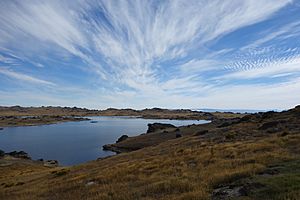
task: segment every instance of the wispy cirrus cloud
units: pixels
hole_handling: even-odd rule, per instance
[[[273,78],[285,76],[289,76],[298,73],[300,73],[300,57],[299,57],[292,60],[286,60],[276,61],[272,63],[271,64],[268,60],[267,63],[260,63],[261,67],[251,68],[244,70],[233,71],[232,73],[229,73],[225,75],[222,75],[222,77],[216,77],[219,78],[223,78],[231,80],[234,79],[249,79],[266,77],[267,78]],[[267,67],[263,65],[268,65],[268,67]]]
[[[41,84],[51,86],[55,86],[56,84],[49,81],[43,80],[35,77],[20,73],[16,72],[13,71],[5,68],[0,68],[0,74],[2,74],[6,76],[17,80],[26,82],[34,84]]]
[[[233,86],[236,80],[259,79],[263,83],[263,78],[269,76],[278,77],[282,76],[293,77],[298,70],[295,63],[300,53],[297,45],[290,45],[290,39],[299,36],[299,22],[292,18],[288,24],[282,23],[279,28],[269,27],[264,29],[255,27],[256,24],[261,23],[272,18],[276,13],[289,6],[294,6],[295,2],[291,0],[247,0],[243,1],[237,0],[224,1],[220,0],[204,1],[193,0],[189,1],[178,0],[152,1],[143,1],[139,0],[127,1],[118,0],[114,1],[87,0],[63,1],[40,1],[34,0],[24,1],[0,1],[0,53],[3,65],[14,66],[9,61],[29,66],[31,71],[36,71],[44,77],[53,68],[53,75],[63,83],[68,82],[85,88],[103,88],[99,95],[106,98],[120,96],[117,102],[121,102],[134,96],[141,96],[141,99],[149,99],[156,95],[160,97],[157,104],[172,96],[177,104],[182,106],[179,100],[183,100],[188,96],[194,100],[182,104],[201,104],[200,97],[210,98],[210,94],[227,84],[227,88]],[[0,68],[3,75],[32,83],[41,83],[50,86],[55,81],[46,81],[18,72],[20,68],[6,69]],[[251,31],[245,35],[261,35],[262,37],[250,40],[246,45],[235,44],[246,38],[238,31],[249,28]],[[229,35],[237,35],[231,43],[223,43],[221,39]],[[277,41],[278,46],[272,46],[272,41]],[[80,72],[75,70],[73,66],[79,66]],[[226,76],[226,82],[222,81]]]

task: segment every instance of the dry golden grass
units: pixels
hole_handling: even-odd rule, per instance
[[[122,154],[98,161],[94,161],[74,167],[51,169],[42,167],[22,166],[0,168],[0,199],[58,199],[99,199],[108,200],[119,199],[123,200],[142,199],[146,200],[155,199],[209,199],[214,187],[222,183],[231,182],[238,179],[254,175],[262,171],[270,164],[293,159],[299,156],[297,149],[300,141],[300,134],[294,134],[281,137],[275,135],[257,139],[219,143],[215,143],[201,139],[196,136],[188,136],[164,142],[157,146],[145,148],[134,152]]]

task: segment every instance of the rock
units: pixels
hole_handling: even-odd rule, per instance
[[[183,136],[181,134],[180,131],[177,131],[176,134],[176,138],[179,138]]]
[[[49,167],[57,167],[58,165],[58,161],[56,160],[46,160],[48,161],[44,161],[44,166]]]
[[[120,136],[116,142],[117,143],[121,142],[125,140],[130,136],[127,135],[122,135],[121,138]]]
[[[249,121],[253,118],[252,115],[247,115],[243,117],[238,121],[242,122],[245,122]]]
[[[202,114],[204,115],[202,116],[210,117],[214,117],[214,115],[210,113],[206,112]]]
[[[106,151],[111,151],[117,153],[118,154],[123,152],[118,148],[119,147],[114,146],[111,144],[106,144],[102,146],[103,150]]]
[[[231,118],[233,119],[229,119],[221,120],[221,124],[217,127],[220,128],[227,127],[241,122],[241,119],[239,118]]]
[[[269,112],[262,113],[262,117],[261,115],[262,119],[266,119],[270,118],[276,114],[276,112],[272,111],[267,111]]]
[[[232,124],[229,122],[225,122],[220,125],[217,127],[220,128],[230,126]]]
[[[90,121],[90,123],[98,123],[98,121]]]
[[[189,160],[191,161],[188,161],[187,165],[192,168],[196,167],[197,165],[197,161],[193,160]]]
[[[210,131],[206,130],[202,130],[197,132],[193,135],[197,136],[204,135],[208,133]]]
[[[90,181],[86,183],[86,186],[91,186],[95,184],[95,182],[94,181]]]
[[[259,130],[266,130],[267,129],[276,127],[280,122],[276,121],[270,121],[272,122],[268,122],[264,123],[260,128],[259,126]]]
[[[110,144],[106,144],[102,146],[103,150],[106,151],[110,151]]]
[[[267,129],[267,133],[277,133],[282,131],[282,129],[280,128],[275,127],[273,128],[269,128]]]
[[[152,124],[148,124],[148,128],[147,133],[156,132],[154,131],[162,130],[168,128],[175,128],[177,127],[171,124],[158,123],[154,123]]]
[[[247,194],[243,186],[224,186],[226,187],[221,187],[214,190],[212,194],[212,200],[223,200],[236,199],[237,197],[246,196],[247,196]]]
[[[23,151],[18,151],[20,152],[16,151],[11,152],[5,154],[16,158],[27,159],[31,159],[31,158],[27,153]]]
[[[288,135],[289,135],[289,133],[285,131],[286,132],[284,132],[280,134],[279,133],[279,137],[284,137]]]
[[[4,129],[0,127],[0,130],[2,130]]]
[[[263,176],[273,176],[279,174],[279,170],[277,169],[267,168],[269,169],[267,169],[262,172],[258,173],[258,175]]]
[[[6,153],[2,150],[0,150],[0,158],[4,156],[5,154]]]

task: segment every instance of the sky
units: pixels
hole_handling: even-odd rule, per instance
[[[72,106],[102,109],[110,107],[139,109],[148,107],[177,108],[261,109],[288,109],[300,104],[300,0],[161,0],[0,0],[0,105],[39,106],[43,105],[62,106]]]

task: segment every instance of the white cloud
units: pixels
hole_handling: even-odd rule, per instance
[[[0,23],[2,28],[3,32],[7,32],[11,34],[11,40],[7,40],[3,42],[11,42],[19,37],[30,35],[35,38],[39,40],[48,42],[52,42],[72,53],[76,54],[80,54],[76,49],[76,45],[81,46],[86,46],[84,37],[80,31],[79,27],[76,27],[76,22],[70,16],[70,10],[64,9],[60,6],[56,4],[51,1],[33,1],[21,2],[17,3],[13,1],[9,2],[2,2],[1,9]]]
[[[264,84],[252,85],[227,85],[223,87],[219,87],[209,93],[205,98],[199,99],[199,105],[204,107],[215,108],[229,108],[262,109],[285,109],[292,108],[299,104],[300,94],[300,78],[295,78],[287,82],[279,83],[268,85]]]
[[[2,74],[11,78],[18,79],[16,80],[23,81],[35,84],[41,84],[50,86],[54,86],[57,85],[53,83],[48,81],[36,78],[35,77],[20,73],[15,72],[11,70],[3,68],[0,68],[0,74]]]
[[[213,101],[208,100],[215,98],[219,101],[224,98],[225,93],[218,89],[219,83],[213,84],[203,80],[202,73],[212,71],[218,72],[226,67],[227,61],[219,61],[217,56],[233,50],[225,49],[218,52],[211,52],[202,58],[192,54],[197,50],[204,48],[206,44],[240,28],[260,22],[270,17],[280,9],[292,2],[291,0],[218,0],[204,1],[194,0],[186,1],[182,0],[150,1],[135,0],[97,1],[78,0],[72,1],[33,1],[0,1],[0,48],[8,52],[13,52],[15,56],[41,67],[45,64],[36,59],[43,52],[58,52],[62,60],[67,56],[74,56],[80,58],[85,64],[84,69],[98,74],[101,79],[122,86],[124,92],[112,87],[110,92],[97,95],[90,94],[82,101],[95,102],[99,99],[104,99],[117,105],[126,105],[125,101],[130,102],[127,106],[134,105],[141,107],[152,105],[171,107],[189,105],[193,107],[206,102],[210,106]],[[251,50],[252,55],[244,55],[239,59],[233,59],[233,65],[226,68],[236,70],[226,75],[228,79],[261,77],[268,76],[288,76],[292,73],[299,70],[297,66],[299,60],[294,60],[293,56],[274,61],[272,57],[257,56],[257,52]],[[1,74],[26,82],[54,86],[54,83],[6,69],[0,69]],[[282,29],[256,41],[256,45],[265,43],[279,36],[284,37],[295,24],[291,24],[288,30]],[[181,59],[187,61],[179,65],[163,65],[164,62],[177,61]],[[257,87],[245,87],[254,92]],[[231,91],[224,86],[224,91]],[[242,86],[237,89],[245,90]],[[221,103],[215,102],[217,107]],[[288,87],[294,87],[292,83]],[[188,94],[193,98],[187,98]],[[238,100],[242,101],[241,95]],[[179,69],[177,73],[173,71]]]
[[[214,70],[221,69],[223,68],[223,64],[216,60],[212,59],[203,59],[201,60],[193,59],[179,66],[182,73],[187,74],[191,74],[200,73],[202,72]]]
[[[225,1],[217,0],[204,2],[193,0],[188,2],[179,0],[159,2],[157,6],[151,1],[76,1],[71,4],[67,1],[56,1],[2,2],[1,7],[0,25],[2,28],[0,37],[7,38],[0,43],[5,46],[9,43],[13,43],[16,39],[30,36],[41,41],[53,43],[87,62],[103,78],[118,80],[125,84],[135,82],[137,86],[141,83],[151,82],[157,73],[155,64],[161,60],[166,60],[186,55],[189,51],[202,45],[207,41],[213,39],[244,26],[262,21],[281,8],[288,4],[291,0],[263,0],[259,1],[249,0],[242,1],[236,0]],[[94,47],[106,60],[110,67],[105,68],[93,58],[95,54]],[[103,17],[93,18],[96,12],[102,12]],[[109,25],[104,23],[103,16],[109,21]],[[10,38],[5,37],[11,34]]]
[[[300,34],[300,22],[293,22],[288,24],[287,24],[282,27],[274,29],[274,28],[264,31],[265,36],[260,38],[246,46],[242,48],[242,50],[259,47],[261,45],[274,40],[274,39],[281,40],[287,39],[292,37],[299,36]]]
[[[237,71],[234,71],[223,75],[218,77],[213,77],[216,79],[228,79],[226,80],[241,79],[239,80],[248,79],[258,78],[279,77],[285,75],[291,75],[295,74],[300,71],[300,57],[296,57],[298,58],[289,59],[285,58],[281,60],[275,60],[277,61],[270,60],[266,60],[251,62],[248,63],[248,69],[243,66],[238,66],[240,64],[235,64],[239,67],[237,67]],[[247,67],[247,63],[246,62],[246,66]]]

